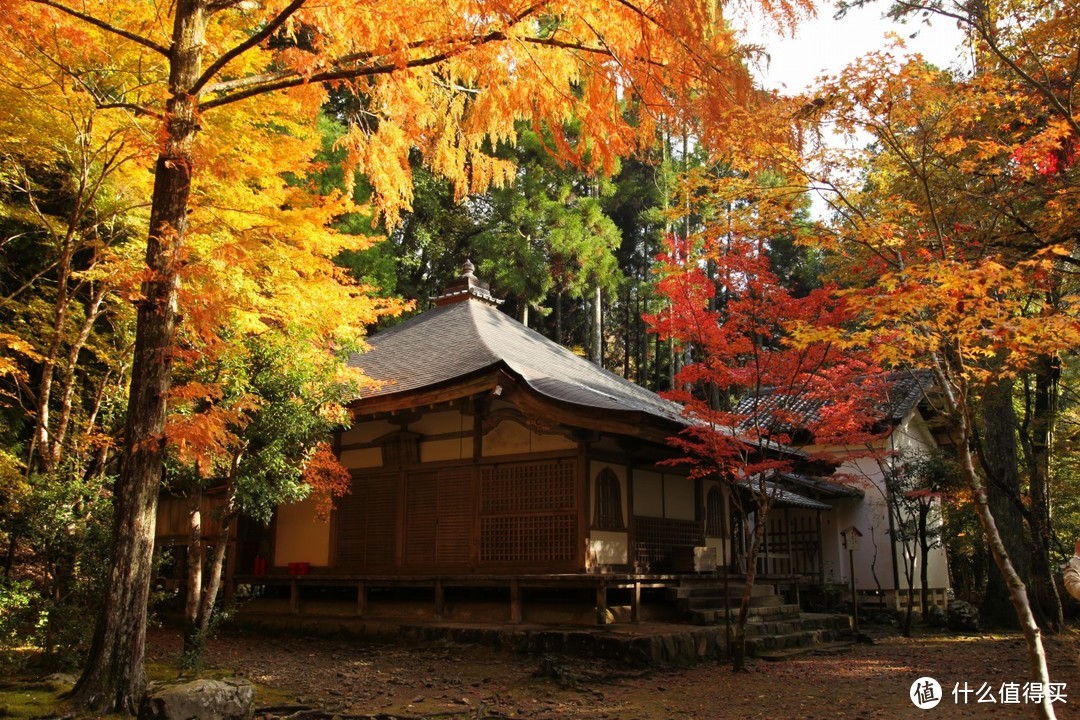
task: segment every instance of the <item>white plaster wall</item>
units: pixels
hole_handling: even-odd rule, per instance
[[[330,523],[318,520],[315,514],[316,499],[310,497],[298,503],[277,506],[276,531],[274,547],[274,566],[284,566],[292,562],[308,562],[312,566],[324,567],[329,565]]]
[[[426,412],[420,418],[408,424],[408,431],[422,435],[433,435],[450,433],[471,432],[473,428],[473,421],[472,416],[466,416],[458,410],[446,410],[448,411]]]
[[[345,445],[374,442],[374,440],[398,429],[397,426],[390,423],[384,420],[368,421],[355,424],[347,430],[343,431],[341,437],[341,443]]]
[[[674,519],[695,520],[697,500],[694,493],[695,485],[694,481],[688,478],[665,473],[663,478],[664,496],[664,517]]]
[[[353,469],[382,467],[382,450],[378,447],[349,450],[343,450],[340,454],[340,461],[346,468]]]
[[[663,508],[664,510],[663,479],[661,473],[647,470],[635,469],[633,474],[634,510],[635,515],[647,517],[664,517]]]
[[[596,565],[627,564],[629,555],[628,550],[628,537],[626,532],[616,532],[591,530],[589,540],[587,558],[587,564],[590,568]]]
[[[512,420],[504,420],[484,435],[482,452],[485,457],[562,450],[574,450],[577,446],[573,440],[558,434],[539,434]]]
[[[432,462],[450,460],[457,460],[472,457],[472,443],[471,438],[450,438],[419,442],[419,454],[421,462]]]
[[[882,590],[906,589],[901,543],[893,543],[889,533],[889,521],[882,467],[876,459],[862,457],[850,459],[840,465],[837,474],[864,491],[862,502],[840,505],[835,515],[836,527],[829,531],[823,530],[826,581],[830,580],[830,562],[837,567],[836,582],[850,583],[850,570],[847,550],[843,548],[839,532],[853,525],[863,533],[855,557],[856,587],[865,590],[878,590],[878,581]],[[916,454],[929,452],[937,447],[931,433],[917,411],[912,411],[876,449]],[[949,586],[947,558],[942,548],[931,551],[929,559],[929,581],[931,587],[942,588]],[[837,454],[855,452],[860,448],[833,448]],[[919,566],[915,564],[915,587],[921,587]],[[898,585],[894,581],[894,566]]]

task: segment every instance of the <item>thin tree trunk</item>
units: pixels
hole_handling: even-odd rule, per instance
[[[756,562],[765,534],[765,525],[769,509],[768,502],[758,502],[755,514],[755,520],[752,540],[746,556],[746,576],[740,603],[739,614],[735,629],[734,647],[732,651],[732,671],[737,672],[745,670],[746,656],[746,627],[749,615],[749,606],[756,575]],[[744,527],[748,519],[744,513],[743,518]]]
[[[201,487],[195,487],[188,496],[188,516],[189,522],[187,552],[187,576],[185,594],[183,639],[183,654],[186,659],[192,659],[200,652],[199,627],[199,610],[201,601],[205,551],[202,535],[202,527],[201,510],[203,493]]]
[[[592,311],[592,358],[594,363],[599,366],[603,365],[602,338],[603,329],[602,326],[602,292],[599,285],[595,288]]]
[[[215,543],[214,555],[211,563],[208,582],[199,611],[198,629],[200,634],[200,638],[204,641],[209,628],[214,608],[222,583],[226,554],[233,523],[235,522],[235,513],[228,513],[221,518],[220,531]]]
[[[907,570],[907,597],[908,601],[905,613],[904,625],[902,633],[902,637],[909,638],[912,636],[912,629],[914,601],[914,580],[912,570]]]
[[[60,462],[72,416],[74,394],[76,383],[76,369],[81,351],[89,338],[95,323],[102,313],[102,304],[107,291],[107,287],[103,284],[94,292],[86,311],[86,317],[80,330],[68,353],[67,364],[64,370],[64,379],[61,392],[61,410],[56,429],[51,438],[50,450],[51,460],[54,465]]]
[[[624,310],[624,326],[623,343],[624,347],[623,368],[623,377],[629,380],[631,377],[630,373],[631,361],[631,328],[632,316],[630,308],[630,299],[631,291],[629,282],[626,287],[626,294],[623,306]]]
[[[924,500],[919,506],[918,539],[920,554],[920,573],[921,591],[920,595],[921,605],[921,616],[924,623],[929,620],[929,593],[928,564],[930,547],[927,535],[928,529],[928,517],[931,506]]]
[[[935,374],[957,437],[956,449],[963,478],[973,493],[975,508],[993,559],[1007,585],[1008,595],[1014,607],[1027,645],[1030,677],[1031,681],[1041,684],[1044,689],[1049,687],[1050,679],[1039,627],[1035,620],[1025,587],[1008,554],[990,507],[985,487],[976,469],[971,447],[973,433],[963,385],[957,390],[950,384],[948,375],[942,367],[940,358],[934,357]],[[1038,707],[1038,717],[1042,720],[1055,720],[1056,716],[1048,694],[1044,692]]]
[[[170,57],[170,93],[161,152],[156,163],[146,255],[147,271],[138,308],[135,345],[120,477],[116,485],[112,552],[102,606],[85,668],[71,695],[76,703],[99,711],[135,713],[145,689],[145,626],[151,576],[158,494],[163,472],[165,418],[176,324],[179,275],[190,191],[194,141],[197,131],[197,98],[186,92],[199,79],[206,18],[205,0],[177,0]]]
[[[563,291],[560,287],[556,294],[555,315],[556,313],[556,343],[562,346],[563,342]]]
[[[59,273],[57,283],[52,332],[53,336],[43,363],[41,377],[38,387],[35,426],[30,448],[30,456],[27,463],[27,473],[31,472],[37,467],[47,474],[54,466],[53,442],[49,432],[52,389],[56,370],[59,361],[68,310],[68,282],[70,275],[72,258],[69,235],[65,240],[58,266]]]

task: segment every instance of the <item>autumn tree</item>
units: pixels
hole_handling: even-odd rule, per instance
[[[997,97],[1003,101],[987,114],[982,134],[989,136],[983,167],[994,165],[993,154],[1017,163],[1010,182],[975,197],[1002,218],[1002,230],[994,242],[993,249],[1009,261],[1027,258],[1038,249],[1059,248],[1051,283],[1045,287],[1039,312],[1066,312],[1076,264],[1076,243],[1069,216],[1076,185],[1075,163],[1080,142],[1080,121],[1077,117],[1077,83],[1080,78],[1080,49],[1076,45],[1077,16],[1068,5],[1021,2],[962,3],[951,0],[898,0],[888,4],[888,15],[905,22],[915,18],[941,18],[965,31],[974,66],[971,87],[980,89],[982,98]],[[989,430],[998,436],[988,444],[1004,447],[1004,451],[986,460],[995,467],[989,474],[988,496],[1000,519],[1017,528],[1025,521],[1030,530],[1032,586],[1041,625],[1053,630],[1061,625],[1061,609],[1050,560],[1056,539],[1051,520],[1051,490],[1054,440],[1063,393],[1062,368],[1068,354],[1050,349],[1016,377],[999,381],[983,402]],[[1000,615],[993,599],[1004,595],[991,589],[983,608]],[[1020,507],[1016,488],[1026,480],[1029,501]],[[1021,408],[1019,414],[1012,411],[1014,402]],[[973,136],[969,141],[987,141]]]
[[[817,90],[818,95],[804,106],[803,115],[845,132],[869,133],[875,143],[852,164],[834,157],[811,182],[830,187],[837,214],[830,248],[846,256],[852,301],[861,307],[862,332],[855,335],[888,367],[929,367],[935,374],[959,466],[1028,646],[1033,681],[1048,682],[1040,629],[1018,564],[1033,558],[1034,596],[1049,597],[1051,628],[1055,595],[1049,567],[1042,480],[1032,476],[1030,505],[1020,496],[1018,438],[1019,424],[1013,412],[1014,389],[1025,374],[1037,378],[1047,362],[1076,349],[1080,336],[1067,268],[1077,264],[1075,236],[1066,219],[1075,212],[1075,169],[1071,163],[1071,126],[1064,120],[1054,120],[1053,102],[1042,92],[1017,82],[1009,73],[984,72],[962,79],[916,61],[900,64],[884,53],[863,60]],[[1049,421],[1049,396],[1032,404],[1031,427]],[[1052,389],[1048,380],[1034,383],[1035,397]],[[1042,717],[1053,717],[1053,709],[1047,700],[1039,706]],[[998,528],[1008,518],[1019,518],[1019,526]],[[1046,452],[1032,447],[1030,461]],[[1007,545],[1026,537],[1030,544]]]
[[[79,647],[100,587],[100,575],[88,570],[101,564],[102,534],[109,522],[108,473],[116,454],[113,436],[123,417],[132,313],[126,297],[137,283],[140,212],[148,185],[138,160],[147,144],[139,130],[111,116],[71,83],[55,83],[48,57],[63,41],[55,37],[38,47],[10,48],[0,61],[0,196],[0,420],[4,480],[0,492],[0,534],[4,541],[4,577],[14,583],[28,583],[28,609],[39,616],[23,627],[35,628],[47,657],[70,660],[66,653]]]
[[[672,442],[685,451],[694,476],[719,478],[728,486],[731,499],[741,511],[748,535],[745,551],[745,578],[733,648],[733,668],[743,668],[748,608],[769,512],[781,496],[781,474],[796,470],[807,459],[799,447],[838,445],[860,447],[872,438],[876,410],[869,385],[874,376],[869,365],[846,343],[830,341],[828,330],[851,320],[847,304],[828,287],[797,297],[781,285],[771,265],[768,249],[771,236],[791,227],[793,197],[782,189],[771,194],[754,180],[732,174],[708,184],[705,230],[686,239],[673,236],[659,260],[661,279],[657,287],[670,306],[650,319],[653,329],[666,339],[671,338],[692,357],[676,376],[677,388],[667,395],[681,403],[691,426]],[[823,461],[835,465],[845,459],[830,453]]]
[[[166,488],[187,498],[190,507],[185,610],[184,661],[198,664],[211,622],[224,571],[225,554],[236,519],[242,515],[267,524],[278,504],[296,502],[314,491],[322,514],[329,518],[332,499],[348,490],[349,474],[337,462],[326,440],[331,430],[348,422],[344,404],[357,394],[359,377],[351,377],[342,359],[320,349],[299,327],[285,332],[270,331],[242,338],[226,351],[200,361],[186,373],[180,373],[170,401],[170,460]],[[219,530],[214,537],[203,534],[203,496],[210,489],[222,499],[213,519]],[[208,548],[214,548],[209,568],[203,568]]]

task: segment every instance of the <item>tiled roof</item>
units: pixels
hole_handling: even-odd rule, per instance
[[[382,383],[380,387],[363,392],[361,399],[386,396],[428,387],[502,364],[540,394],[555,400],[591,408],[644,413],[663,420],[685,424],[678,406],[653,393],[591,363],[524,326],[489,303],[472,298],[439,306],[390,329],[373,335],[369,340],[370,351],[350,357],[349,365],[360,368],[370,377]]]
[[[864,492],[860,489],[846,484],[840,483],[820,477],[809,476],[791,473],[783,473],[778,476],[782,482],[815,492],[820,497],[864,497]]]
[[[818,510],[829,510],[833,507],[818,500],[810,498],[792,491],[779,482],[771,480],[763,480],[758,477],[751,480],[737,483],[733,487],[740,488],[752,495],[756,496],[765,495],[772,499],[776,506]]]
[[[818,417],[819,411],[827,401],[778,391],[772,388],[761,389],[757,395],[748,395],[742,398],[734,412],[747,415],[744,425],[776,426],[776,431],[789,432],[795,429],[792,422],[775,420],[774,415],[781,414],[786,418],[804,418],[803,427],[812,427]],[[923,370],[893,372],[877,378],[869,377],[863,379],[872,384],[866,388],[875,398],[877,416],[874,420],[895,424],[901,422],[920,402],[926,393],[934,386],[933,373]]]

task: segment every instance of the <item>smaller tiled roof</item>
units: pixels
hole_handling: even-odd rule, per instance
[[[906,370],[893,372],[884,376],[881,407],[882,412],[886,419],[894,423],[899,423],[913,410],[917,407],[926,395],[935,386],[935,380],[931,370]]]
[[[733,412],[749,417],[744,422],[745,427],[754,424],[770,427],[776,432],[791,432],[798,429],[797,424],[805,428],[812,427],[818,418],[818,414],[828,401],[820,398],[810,398],[802,395],[786,393],[775,388],[763,388],[758,393],[744,396]],[[876,417],[867,419],[894,425],[902,421],[921,401],[934,384],[932,372],[924,370],[905,370],[862,379],[868,383],[867,390],[875,396]],[[785,418],[803,418],[801,424],[777,418],[781,415]]]
[[[819,497],[829,497],[833,498],[846,497],[862,497],[864,494],[862,490],[853,486],[829,480],[824,478],[791,473],[782,473],[779,477],[785,484],[800,487],[813,492]]]
[[[742,487],[746,492],[756,495],[763,492],[772,499],[776,506],[818,510],[830,510],[831,506],[826,503],[802,495],[788,488],[778,480],[763,480],[757,479],[736,483],[734,487]]]

